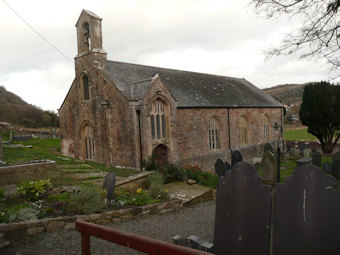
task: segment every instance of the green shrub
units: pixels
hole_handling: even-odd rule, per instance
[[[155,160],[156,157],[154,153],[152,153],[152,155],[147,159],[149,160],[146,160],[142,159],[141,162],[142,168],[147,171],[154,171],[158,170],[160,166]]]
[[[150,188],[151,185],[163,185],[164,183],[164,177],[162,173],[158,172],[154,172],[153,174],[147,176],[147,179],[146,177],[145,182],[146,188]]]
[[[47,199],[45,200],[50,203],[55,202],[61,201],[62,202],[68,202],[70,199],[70,194],[68,192],[64,192],[64,193],[57,195],[49,195]]]
[[[73,213],[84,214],[88,214],[96,212],[101,212],[104,207],[104,203],[99,192],[91,189],[85,189],[80,192],[76,194],[71,194],[67,210]]]
[[[214,174],[207,172],[202,171],[202,168],[198,166],[194,166],[188,165],[183,168],[183,170],[186,174],[189,179],[192,179],[196,181],[196,183],[200,184],[201,185],[211,187],[216,189],[217,187],[218,181],[218,177]]]
[[[146,183],[147,192],[151,198],[156,199],[161,199],[163,200],[168,199],[169,195],[166,191],[163,186],[164,182],[164,177],[162,173],[158,172],[154,172],[153,174],[148,176],[146,179],[145,183]]]
[[[4,203],[5,201],[4,189],[2,188],[0,188],[0,205]]]
[[[183,171],[177,166],[175,164],[169,163],[160,169],[160,171],[163,175],[165,184],[168,183],[179,181],[183,181],[185,176]]]
[[[37,217],[39,213],[39,211],[35,209],[27,207],[26,207],[17,211],[10,215],[9,220],[10,222],[17,221],[21,221],[33,219],[37,219]]]
[[[52,186],[50,179],[41,179],[43,180],[33,181],[29,181],[23,182],[18,185],[18,189],[19,193],[31,201],[35,201],[42,197]]]

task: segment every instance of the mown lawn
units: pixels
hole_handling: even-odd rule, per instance
[[[284,136],[285,140],[290,141],[310,140],[317,140],[317,138],[313,135],[307,132],[307,128],[303,128],[299,129],[294,129],[284,130]]]

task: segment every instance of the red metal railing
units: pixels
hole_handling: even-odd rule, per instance
[[[213,255],[210,253],[204,252],[161,241],[155,239],[149,238],[126,232],[109,228],[94,224],[78,220],[75,222],[76,230],[81,232],[82,255],[91,255],[90,246],[90,236],[94,236],[105,240],[111,242],[116,243],[120,245],[152,255]]]

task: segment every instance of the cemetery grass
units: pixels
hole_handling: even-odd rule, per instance
[[[308,140],[313,141],[318,139],[313,135],[307,132],[307,128],[302,128],[300,129],[294,129],[284,130],[284,136],[285,140],[290,141],[295,141]]]

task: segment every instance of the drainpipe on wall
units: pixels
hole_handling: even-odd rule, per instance
[[[140,168],[142,171],[142,138],[141,134],[142,136],[141,131],[141,121],[140,110],[136,110],[136,111],[138,118],[138,124],[139,138],[140,154]]]
[[[230,108],[227,108],[228,112],[228,134],[229,148],[231,155],[231,159],[232,157],[232,152],[231,145],[231,141],[230,126]]]

